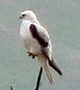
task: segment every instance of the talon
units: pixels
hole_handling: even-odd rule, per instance
[[[28,55],[28,56],[32,56],[32,53],[28,52],[27,51]]]
[[[32,58],[32,60],[33,58],[34,60],[37,55],[30,52],[27,52],[29,57],[30,55]]]
[[[32,55],[32,59],[35,59],[35,55]]]
[[[32,53],[29,53],[28,56],[32,56]]]

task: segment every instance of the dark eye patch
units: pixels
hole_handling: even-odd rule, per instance
[[[23,14],[22,13],[22,17],[25,17],[27,15]]]

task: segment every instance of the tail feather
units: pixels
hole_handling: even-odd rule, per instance
[[[48,67],[46,58],[42,56],[38,56],[38,58],[37,56],[38,60],[40,63],[46,74],[51,85],[53,82],[54,84],[51,73],[50,72]]]
[[[52,76],[47,65],[44,65],[43,67],[45,71],[47,76],[50,83],[51,85],[53,82]]]

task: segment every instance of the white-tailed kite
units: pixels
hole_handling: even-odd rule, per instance
[[[41,27],[41,25],[37,19],[35,14],[31,10],[28,10],[24,11],[21,13],[19,18],[23,20],[22,21],[20,29],[20,36],[23,43],[25,47],[28,51],[29,56],[33,56],[31,57],[33,58],[37,57],[38,62],[39,61],[41,69],[45,69],[43,70],[45,71],[47,76],[50,83],[52,84],[53,82],[52,76],[49,70],[49,66],[50,66],[54,69],[60,74],[58,75],[62,75],[62,72],[61,71],[54,60],[53,61],[52,54],[52,47],[48,32],[47,31],[42,25]]]

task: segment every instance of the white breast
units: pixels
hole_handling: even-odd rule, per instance
[[[20,36],[23,43],[26,49],[31,52],[36,53],[40,53],[41,52],[39,43],[38,43],[36,39],[33,38],[29,29],[29,27],[31,23],[32,22],[28,22],[24,21],[26,22],[22,22],[20,30]]]

